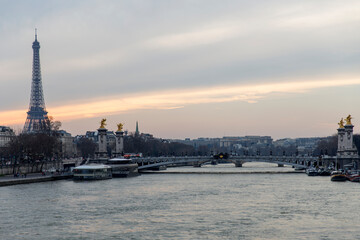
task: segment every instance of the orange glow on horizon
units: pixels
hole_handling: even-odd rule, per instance
[[[214,87],[185,89],[156,92],[139,93],[128,95],[116,96],[112,96],[101,99],[90,99],[85,102],[80,103],[55,107],[49,107],[50,110],[49,115],[54,116],[56,120],[65,121],[111,115],[126,112],[133,110],[148,109],[173,109],[182,108],[187,105],[196,104],[221,103],[223,102],[244,101],[250,103],[256,103],[258,100],[266,98],[269,94],[276,93],[300,93],[320,88],[333,87],[337,87],[353,85],[360,85],[360,79],[333,79],[335,80],[315,81],[311,81],[283,82],[251,85],[240,85],[218,86]],[[13,110],[11,111],[4,111],[0,112],[0,125],[16,125],[23,124],[26,119],[26,110]]]

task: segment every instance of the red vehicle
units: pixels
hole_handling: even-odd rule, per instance
[[[142,157],[142,153],[136,153],[138,154],[132,153],[126,153],[125,155],[124,153],[124,158],[130,159],[131,158],[137,158]]]

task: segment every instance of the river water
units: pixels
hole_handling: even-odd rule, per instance
[[[146,174],[133,178],[86,182],[74,182],[70,180],[10,186],[0,188],[0,239],[360,239],[360,218],[359,214],[360,196],[360,184],[348,182],[331,182],[329,177],[309,177],[304,174],[271,174],[258,172],[279,171],[292,171],[292,168],[278,168],[268,164],[248,163],[242,168],[236,168],[231,165],[206,166],[195,170],[191,167],[169,169],[168,172],[199,172],[191,174]],[[257,172],[252,174],[240,174],[243,172]],[[221,171],[234,174],[219,174]]]

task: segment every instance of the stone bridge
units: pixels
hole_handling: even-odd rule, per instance
[[[216,159],[211,156],[183,156],[179,157],[156,157],[134,158],[133,161],[139,165],[139,170],[152,169],[160,169],[163,167],[171,166],[173,167],[180,166],[191,165],[195,167],[201,167],[201,165],[212,162],[220,162],[234,163],[236,167],[242,167],[243,164],[247,162],[262,162],[278,164],[279,167],[283,167],[284,165],[288,165],[292,166],[296,168],[305,168],[311,166],[325,166],[323,167],[335,166],[337,160],[336,157],[324,157],[302,156],[230,156],[226,159]]]

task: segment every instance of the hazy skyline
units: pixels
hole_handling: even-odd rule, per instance
[[[137,120],[141,132],[152,133],[155,137],[172,138],[186,138],[255,135],[269,135],[276,139],[286,137],[328,136],[336,132],[337,124],[342,117],[352,114],[355,134],[360,131],[360,109],[356,106],[360,101],[360,32],[360,2],[354,1],[158,1],[6,1],[0,0],[0,33],[2,37],[0,48],[0,78],[2,89],[0,97],[0,124],[22,129],[25,122],[30,96],[32,61],[32,43],[34,39],[34,28],[38,29],[43,87],[48,114],[63,123],[63,129],[75,135],[98,129],[101,118],[107,118],[108,130],[116,130],[116,123],[123,122],[125,130],[134,131]]]

